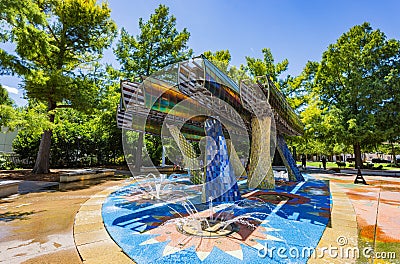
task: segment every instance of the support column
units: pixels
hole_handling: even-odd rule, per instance
[[[258,117],[253,117],[251,121],[252,129],[252,138],[250,156],[250,160],[248,176],[248,187],[252,189],[256,188],[265,189],[275,189],[275,181],[273,172],[272,167],[272,163],[270,146],[271,126],[271,117],[266,116],[261,119],[256,118]]]
[[[143,132],[139,132],[139,135],[137,143],[136,153],[135,166],[134,171],[139,173],[142,166],[142,151],[144,139],[144,134]]]
[[[186,140],[186,139],[176,126],[168,126],[169,130],[171,134],[178,146],[184,158],[184,166],[189,170],[190,178],[191,182],[195,184],[200,184],[204,183],[203,175],[202,174],[200,170],[199,163],[197,159],[197,156],[193,147],[190,142]]]
[[[216,119],[210,118],[205,121],[205,129],[207,137],[206,146],[206,179],[203,198],[205,202],[214,201],[219,202],[236,201],[241,199],[240,194],[233,168],[230,163],[226,141],[223,133],[221,123]]]
[[[231,139],[226,139],[226,142],[229,155],[229,159],[231,166],[233,170],[234,176],[235,174],[236,179],[238,179],[242,176],[245,176],[246,174],[245,168],[244,167],[235,149]]]
[[[279,134],[278,136],[277,134],[277,149],[283,161],[288,172],[289,180],[292,181],[304,181],[304,179],[298,168],[294,159],[285,141],[283,136]]]

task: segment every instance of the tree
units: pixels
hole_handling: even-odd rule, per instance
[[[9,98],[7,90],[0,85],[0,130],[2,126],[8,126],[13,119],[15,118],[15,114],[16,114],[12,106],[12,100]]]
[[[6,89],[0,85],[0,105],[6,105],[10,106],[12,105],[12,101],[9,97],[8,93]]]
[[[16,46],[15,53],[9,54],[0,49],[0,62],[3,70],[7,70],[20,75],[23,79],[23,87],[26,91],[28,98],[37,100],[46,104],[49,122],[53,123],[57,109],[65,107],[87,110],[94,106],[97,88],[91,80],[87,78],[85,68],[100,58],[104,48],[109,47],[115,34],[116,26],[110,18],[111,11],[105,3],[97,4],[95,0],[1,0],[0,5],[0,19],[2,27],[1,41],[13,41]],[[49,173],[49,160],[52,132],[51,127],[43,132],[36,161],[33,172],[38,173]]]
[[[141,17],[139,23],[140,34],[136,36],[132,36],[122,27],[120,39],[114,51],[115,55],[122,66],[121,71],[126,78],[133,78],[139,76],[149,76],[154,72],[163,68],[168,65],[190,58],[192,51],[187,45],[190,35],[185,27],[180,33],[176,28],[176,18],[169,14],[169,8],[164,5],[160,5],[145,23]],[[135,166],[136,170],[139,170],[142,164],[141,150],[143,145],[143,133],[139,133]],[[147,140],[156,142],[157,141],[162,142],[156,136],[146,135]],[[161,153],[150,153],[150,156],[156,157],[161,156]],[[150,149],[160,152],[161,148],[155,146]]]
[[[272,79],[276,87],[280,89],[286,85],[287,79],[285,80],[279,79],[279,76],[288,69],[288,65],[289,63],[287,59],[285,59],[281,62],[275,63],[271,50],[268,48],[263,48],[262,51],[263,55],[263,59],[256,58],[246,57],[247,64],[247,68],[249,72],[252,77],[264,76],[269,75]]]
[[[229,51],[230,50],[219,50],[215,52],[207,51],[202,54],[208,59],[208,60],[212,62],[221,70],[225,73],[228,74],[228,70],[229,64],[231,60],[231,55]]]
[[[149,20],[145,22],[140,17],[139,22],[140,35],[132,36],[122,27],[120,39],[114,52],[122,66],[121,71],[128,77],[133,78],[141,75],[148,76],[154,72],[163,68],[168,65],[187,59],[192,55],[192,50],[188,48],[187,43],[189,39],[190,35],[185,27],[180,33],[176,28],[176,18],[169,14],[169,8],[164,5],[159,5],[154,14],[151,14]]]
[[[390,143],[392,159],[396,165],[397,164],[396,153],[396,147],[400,141],[400,78],[400,74],[399,63],[397,63],[397,66],[392,67],[389,71],[388,75],[384,77],[385,89],[389,97],[383,102],[382,106],[382,110],[377,114],[378,126],[379,126],[385,129],[385,140]]]
[[[362,166],[361,153],[361,146],[382,142],[387,136],[388,123],[393,124],[389,119],[385,121],[381,118],[381,123],[387,123],[383,126],[379,126],[379,117],[387,114],[394,113],[394,93],[388,93],[388,88],[394,88],[394,84],[400,81],[398,71],[393,75],[393,69],[399,70],[400,42],[393,39],[387,40],[385,34],[379,30],[373,30],[367,22],[353,27],[339,38],[335,44],[329,45],[328,50],[324,52],[316,78],[316,85],[320,87],[321,99],[326,107],[334,114],[337,125],[332,135],[338,143],[352,144],[356,160],[355,166]]]
[[[119,164],[124,161],[121,145],[121,130],[117,128],[115,120],[116,110],[120,97],[119,81],[115,71],[111,67],[98,64],[97,66],[93,68],[87,76],[95,82],[96,86],[100,88],[96,97],[96,105],[88,111],[84,112],[71,108],[58,109],[55,117],[54,124],[50,124],[46,119],[46,106],[42,104],[37,104],[30,99],[28,106],[20,111],[21,117],[20,129],[17,137],[13,145],[14,149],[22,159],[34,160],[36,154],[39,147],[40,140],[40,136],[45,129],[44,125],[50,125],[52,130],[51,163],[52,166],[80,166],[112,164]]]

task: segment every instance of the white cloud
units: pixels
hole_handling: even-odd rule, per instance
[[[11,87],[4,85],[1,86],[4,87],[9,93],[18,94],[19,92],[17,88]]]

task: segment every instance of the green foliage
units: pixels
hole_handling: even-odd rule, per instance
[[[153,135],[147,134],[145,136],[145,143],[147,151],[149,154],[151,160],[151,164],[149,161],[144,160],[144,165],[150,166],[153,164],[157,166],[160,165],[162,154],[162,147],[161,138],[162,137]]]
[[[0,103],[0,127],[5,126],[13,128],[14,126],[13,122],[14,122],[16,118],[16,114],[15,110],[12,106],[8,105],[1,105]]]
[[[14,142],[13,146],[16,152],[23,158],[28,158],[31,163],[38,151],[41,133],[46,130],[52,130],[53,134],[53,143],[51,149],[51,164],[54,166],[72,166],[102,164],[108,164],[118,161],[122,162],[123,158],[121,138],[121,130],[117,128],[115,120],[116,112],[116,107],[120,98],[119,83],[116,71],[110,66],[95,65],[92,73],[88,76],[99,89],[95,99],[97,104],[88,111],[82,111],[71,108],[59,108],[53,111],[56,113],[54,123],[49,122],[47,115],[47,109],[46,105],[30,100],[29,106],[25,109],[21,109],[20,114],[20,130],[17,137]]]
[[[377,117],[384,114],[388,109],[386,101],[393,101],[393,94],[387,93],[389,75],[394,71],[390,69],[399,67],[400,42],[393,40],[386,40],[384,33],[379,30],[373,30],[367,22],[361,25],[355,26],[341,36],[335,44],[331,44],[323,56],[317,75],[317,84],[320,88],[321,99],[337,118],[340,128],[335,131],[334,135],[337,141],[347,144],[372,144],[376,142],[382,142],[385,138],[385,131],[388,126],[379,126]],[[395,79],[400,80],[398,74]]]
[[[154,14],[151,15],[149,20],[145,22],[140,17],[139,24],[140,33],[136,37],[130,35],[123,27],[121,31],[121,36],[114,52],[122,66],[121,71],[129,78],[143,75],[148,76],[154,72],[161,69],[170,64],[187,59],[192,55],[192,50],[188,49],[187,45],[190,35],[185,27],[180,33],[176,28],[176,18],[169,14],[169,8],[163,5],[159,5]]]
[[[350,146],[366,151],[372,151],[377,144],[387,140],[394,141],[398,140],[399,131],[399,87],[399,73],[400,45],[398,40],[387,40],[384,34],[379,30],[373,30],[367,22],[352,28],[341,36],[335,44],[330,45],[324,53],[320,63],[312,62],[308,63],[300,76],[290,79],[287,86],[294,90],[298,96],[290,99],[292,105],[299,110],[302,121],[305,125],[305,132],[302,138],[291,139],[291,143],[297,147],[298,153],[318,154],[351,153]]]
[[[1,9],[1,22],[4,26],[3,41],[13,41],[16,45],[15,54],[8,54],[8,59],[0,57],[1,64],[8,65],[15,72],[24,78],[24,86],[30,99],[34,98],[49,105],[50,110],[65,104],[84,109],[93,103],[92,94],[96,94],[95,87],[76,69],[82,69],[101,56],[102,51],[111,44],[116,28],[110,17],[110,10],[106,4],[97,5],[95,0],[71,0],[63,1],[59,0],[37,1],[13,1],[5,0]]]
[[[1,86],[1,83],[0,85],[0,105],[6,105],[10,106],[12,105],[12,101],[9,97],[7,90]]]
[[[103,111],[94,111],[94,114],[89,115],[74,109],[68,108],[66,109],[58,109],[54,124],[52,124],[53,143],[51,149],[51,164],[54,166],[75,166],[114,163],[115,160],[123,156],[121,145],[121,131],[118,129],[113,130],[114,120],[109,119],[110,109],[103,109]],[[45,128],[39,126],[40,122],[35,122],[36,126],[26,126],[20,130],[16,138],[13,143],[13,147],[16,152],[23,159],[27,159],[32,164],[38,151],[41,137],[41,133]],[[37,110],[27,109],[25,115],[33,119],[40,120],[44,115]],[[115,103],[113,109],[118,102],[109,100]]]
[[[225,73],[228,73],[228,67],[231,60],[231,55],[229,51],[230,50],[219,50],[214,53],[210,51],[207,51],[202,54],[206,57],[206,58],[212,62],[221,70]]]
[[[7,157],[8,156],[0,153],[0,169],[2,170],[6,170],[15,169],[16,167],[16,165]]]
[[[263,60],[257,58],[246,57],[247,64],[250,73],[253,77],[269,75],[275,83],[278,79],[278,76],[282,73],[287,70],[289,63],[287,59],[286,59],[279,63],[275,64],[275,62],[271,50],[268,48],[263,48],[262,50],[263,56]]]
[[[288,65],[289,63],[287,59],[285,59],[281,62],[275,64],[275,61],[272,54],[271,50],[268,48],[263,48],[262,51],[263,55],[263,59],[248,57],[246,57],[247,64],[247,68],[250,75],[254,78],[261,76],[266,76],[266,75],[270,76],[277,87],[280,88],[286,85],[287,80],[283,80],[279,79],[279,76],[288,69]]]
[[[14,139],[13,144],[13,150],[19,155],[20,159],[26,159],[29,164],[33,163],[38,151],[39,147],[40,139],[40,135],[36,134],[30,134],[28,130],[23,130],[19,131],[16,138]]]
[[[136,36],[131,36],[123,27],[120,38],[114,51],[118,61],[121,63],[122,67],[120,71],[123,76],[127,78],[133,78],[139,76],[149,76],[156,71],[160,70],[166,66],[184,60],[189,59],[192,54],[192,50],[188,48],[187,43],[189,39],[190,35],[185,27],[180,33],[176,28],[176,18],[169,14],[169,8],[163,5],[160,5],[145,23],[141,17],[139,21],[139,27],[140,33]],[[146,135],[145,140],[145,144],[151,160],[153,164],[160,164],[162,149],[160,136]],[[145,159],[144,163],[150,165],[149,161]],[[132,156],[127,158],[131,160]]]
[[[308,61],[305,67],[299,76],[295,77],[288,77],[286,86],[284,91],[288,101],[292,108],[298,111],[302,111],[309,103],[314,101],[315,99],[319,100],[314,81],[319,66],[319,62]]]
[[[93,78],[88,73],[96,66],[94,62],[101,58],[104,49],[110,46],[116,33],[116,26],[110,17],[110,10],[106,3],[97,4],[95,0],[2,0],[0,4],[0,22],[1,26],[0,41],[5,42],[13,42],[15,46],[15,53],[8,53],[0,49],[0,69],[2,73],[15,73],[21,76],[24,82],[23,86],[29,99],[46,104],[49,123],[54,123],[55,109],[66,107],[70,107],[84,111],[91,109],[95,105],[98,88]],[[48,173],[48,161],[52,128],[45,123],[47,127],[44,131],[46,142],[42,142],[34,172]]]
[[[16,113],[12,106],[12,100],[9,98],[7,90],[0,85],[0,128],[3,126],[12,126],[12,122],[14,121],[16,117]]]

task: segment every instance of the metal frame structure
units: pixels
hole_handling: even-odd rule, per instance
[[[259,78],[255,83],[247,80],[243,81],[238,85],[211,62],[202,55],[190,60],[171,65],[140,82],[121,81],[121,101],[118,107],[117,120],[119,127],[136,131],[160,135],[164,122],[171,122],[178,125],[180,131],[187,140],[199,140],[206,135],[204,128],[204,124],[208,117],[217,115],[224,125],[223,132],[242,134],[247,133],[260,133],[261,128],[253,129],[255,119],[260,120],[273,117],[279,142],[277,146],[288,170],[291,181],[303,179],[294,162],[287,146],[283,139],[283,135],[295,136],[303,134],[303,125],[297,115],[289,105],[284,96],[274,85],[268,76]],[[264,164],[271,166],[271,157],[260,157]],[[266,184],[259,184],[266,188],[275,186]],[[174,107],[185,101],[186,106]],[[259,135],[253,135],[250,137],[259,137]],[[250,171],[248,175],[254,174]]]

